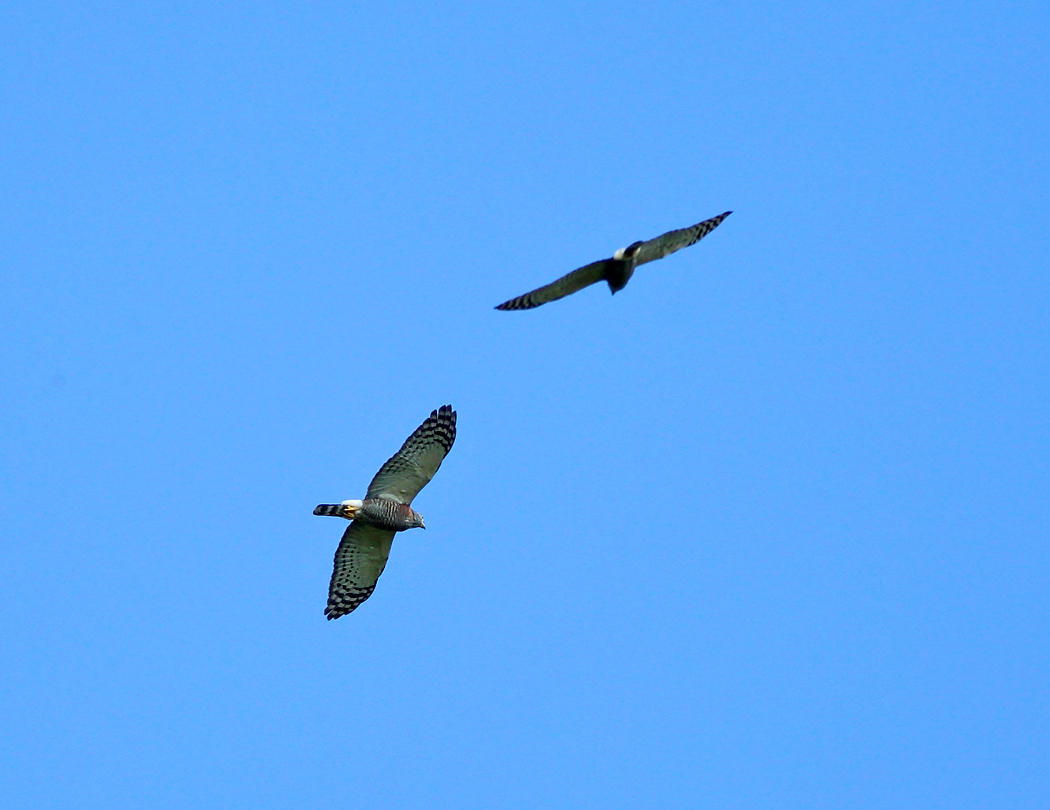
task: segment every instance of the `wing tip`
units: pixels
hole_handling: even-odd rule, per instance
[[[440,443],[444,446],[446,456],[455,441],[458,414],[450,403],[433,410],[417,431],[427,430],[438,434]]]
[[[451,404],[444,404],[431,413],[431,417],[445,423],[449,432],[450,436],[446,452],[450,449],[455,440],[456,434],[457,413]]]
[[[340,618],[355,610],[356,605],[347,610],[344,606],[331,602],[329,602],[324,609],[324,617],[329,621]]]

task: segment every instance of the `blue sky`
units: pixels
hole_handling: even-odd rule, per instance
[[[1050,150],[1050,12],[1044,3],[465,4],[93,3],[15,3],[2,20],[0,330],[4,547],[0,791],[4,807],[1019,808],[1047,806],[1050,639],[1050,373]],[[415,501],[429,528],[400,535],[374,596],[350,617],[326,623],[322,611],[341,523],[311,515],[314,504],[360,496],[374,472],[430,410],[449,401],[459,410],[459,439],[438,475]],[[736,212],[699,245],[640,269],[622,294],[597,286],[529,313],[497,313],[492,306],[629,243],[729,210]]]

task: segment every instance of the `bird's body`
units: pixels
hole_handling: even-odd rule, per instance
[[[733,212],[727,211],[720,215],[686,228],[670,231],[649,241],[637,241],[626,247],[617,250],[611,258],[600,260],[579,268],[549,284],[500,304],[495,309],[504,310],[530,309],[561,298],[600,281],[606,281],[613,294],[623,289],[639,265],[662,258],[676,251],[694,244],[708,234]]]
[[[343,501],[339,504],[321,504],[314,509],[314,515],[342,517],[352,521],[344,533],[336,553],[325,614],[328,619],[334,619],[352,611],[370,596],[385,566],[395,533],[417,527],[425,528],[423,517],[411,508],[411,501],[433,476],[455,441],[457,413],[447,404],[432,412],[404,443],[399,451],[383,465],[370,484],[364,499]]]
[[[613,258],[605,261],[604,279],[608,284],[611,294],[618,292],[624,288],[633,275],[636,266],[628,260]]]
[[[367,498],[363,500],[350,500],[337,504],[323,504],[316,507],[314,511],[315,515],[343,517],[352,520],[360,520],[367,524],[375,527],[400,531],[418,527],[424,528],[422,516],[406,504],[383,498]]]

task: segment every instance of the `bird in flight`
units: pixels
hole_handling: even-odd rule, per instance
[[[314,510],[315,515],[342,517],[351,520],[336,551],[325,616],[331,621],[354,610],[371,595],[386,564],[395,532],[418,527],[425,529],[423,516],[411,508],[411,501],[436,473],[455,440],[457,414],[449,404],[433,411],[374,476],[363,500],[346,500],[339,504],[320,504]]]
[[[637,241],[626,247],[617,250],[611,258],[600,260],[579,268],[549,284],[495,306],[497,310],[513,310],[530,309],[561,298],[600,281],[606,280],[613,294],[624,288],[637,266],[662,258],[676,251],[694,244],[713,230],[733,212],[727,211],[717,216],[686,228],[670,231],[649,241]]]

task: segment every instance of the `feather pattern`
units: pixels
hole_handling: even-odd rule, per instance
[[[720,225],[732,212],[728,211],[715,217],[708,219],[689,227],[670,231],[655,238],[642,243],[634,252],[633,257],[635,266],[663,258],[683,248],[693,245]]]
[[[347,528],[335,553],[333,573],[331,578],[325,616],[330,620],[338,618],[354,610],[372,594],[378,579],[386,565],[395,531],[370,525],[361,520],[354,520]]]
[[[606,278],[607,266],[613,261],[609,259],[592,263],[574,270],[551,283],[498,305],[495,309],[502,310],[530,309],[566,296]]]
[[[456,435],[456,413],[448,404],[434,411],[406,440],[398,452],[385,462],[370,483],[366,495],[366,499],[384,498],[408,505],[422,488],[431,480],[454,443]]]

